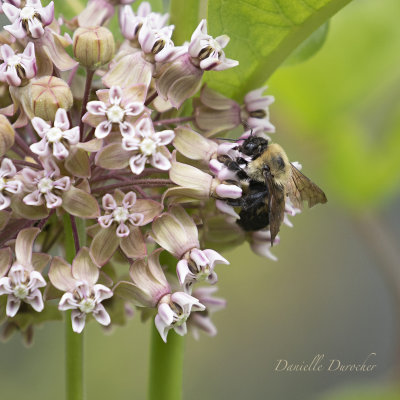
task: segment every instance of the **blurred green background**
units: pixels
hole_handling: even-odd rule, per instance
[[[290,159],[302,162],[305,173],[325,189],[330,202],[293,218],[294,228],[283,227],[280,244],[273,251],[280,259],[277,263],[254,256],[246,245],[226,254],[232,264],[218,267],[220,295],[228,299],[227,309],[213,315],[219,332],[215,338],[203,336],[198,342],[189,337],[186,344],[184,383],[185,400],[253,399],[293,400],[320,399],[399,399],[400,395],[393,387],[400,370],[399,332],[400,264],[398,245],[400,236],[400,95],[400,2],[396,0],[355,0],[332,19],[327,40],[320,52],[304,63],[279,69],[268,84],[277,101],[271,108],[271,118],[278,131],[272,138],[286,147]],[[149,324],[142,324],[136,316],[128,325],[107,335],[93,322],[85,333],[87,390],[89,399],[144,399],[147,385]],[[18,336],[0,347],[0,399],[58,399],[63,397],[64,384],[63,325],[51,322],[36,332],[34,347],[26,350]],[[372,352],[376,353],[376,369],[371,373],[295,372],[274,372],[277,358],[291,362],[311,361],[317,353],[349,363],[361,363]]]

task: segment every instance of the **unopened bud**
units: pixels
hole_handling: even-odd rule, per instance
[[[13,128],[9,121],[8,120],[4,115],[0,114],[0,157],[3,157],[8,150],[13,146],[14,142],[14,137],[15,133]]]
[[[34,115],[43,119],[46,121],[54,121],[55,116],[57,109],[62,108],[68,111],[73,106],[73,98],[72,93],[68,85],[63,80],[53,76],[45,76],[32,82],[31,90],[33,110]]]
[[[81,65],[90,69],[95,69],[109,62],[113,57],[115,49],[115,44],[113,35],[106,27],[81,27],[74,32],[73,39],[73,43],[74,55]]]

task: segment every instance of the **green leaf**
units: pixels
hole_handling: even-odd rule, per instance
[[[207,11],[207,0],[171,0],[170,7],[170,23],[176,26],[175,27],[173,37],[174,43],[177,45],[181,45],[186,41],[190,41],[191,36],[201,19],[206,17]]]
[[[297,47],[319,27],[352,0],[253,0],[229,2],[222,0],[214,0],[209,3],[208,12],[208,21],[209,31],[214,37],[225,33],[232,39],[226,50],[227,57],[238,60],[240,65],[223,73],[211,72],[207,74],[206,79],[210,86],[228,96],[240,100],[244,94],[251,90],[262,86],[271,75]]]
[[[315,55],[322,47],[325,42],[328,35],[329,27],[329,21],[322,25],[315,31],[303,42],[295,49],[285,61],[283,65],[288,66],[294,65],[305,61]]]

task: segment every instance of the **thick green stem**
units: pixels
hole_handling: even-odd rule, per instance
[[[153,323],[152,323],[150,368],[149,381],[148,400],[182,400],[184,344],[184,338],[177,335],[174,331],[169,331],[167,344],[163,342],[158,332]]]
[[[84,375],[83,366],[84,338],[83,333],[77,334],[73,332],[71,322],[71,313],[67,311],[65,329],[65,341],[66,345],[65,349],[66,353],[66,400],[84,400]],[[64,215],[65,246],[66,258],[69,263],[72,263],[76,253],[73,230],[70,217],[68,215]],[[81,246],[85,245],[86,240],[85,227],[85,221],[77,219],[76,221],[76,230],[78,234],[80,247]]]

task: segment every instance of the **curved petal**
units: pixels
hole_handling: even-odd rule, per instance
[[[112,86],[109,91],[109,100],[112,105],[119,105],[122,99],[123,95],[123,93],[121,87],[117,86]]]
[[[124,207],[129,208],[133,207],[136,202],[137,198],[136,194],[134,192],[130,191],[131,192],[126,193],[123,199],[122,204]]]
[[[97,138],[102,139],[108,136],[111,131],[112,127],[112,123],[108,121],[103,121],[96,127],[95,132],[96,139]]]
[[[107,107],[105,103],[101,101],[91,101],[87,103],[87,107],[86,108],[89,113],[95,115],[101,116],[105,116],[107,111]]]
[[[129,164],[132,172],[137,175],[140,175],[143,171],[144,170],[147,158],[146,156],[139,154],[138,155],[132,156],[129,160]]]
[[[21,304],[21,300],[15,297],[14,295],[10,294],[8,296],[6,310],[6,315],[11,318],[15,316],[17,313],[19,309]]]
[[[158,146],[159,145],[165,145],[170,144],[173,140],[175,136],[175,135],[174,131],[170,130],[163,130],[165,131],[156,132],[154,136],[156,137]]]
[[[109,315],[102,304],[98,304],[94,310],[93,311],[93,316],[96,320],[96,321],[102,325],[107,326],[111,323],[111,320]]]
[[[50,128],[51,130],[51,126],[41,118],[37,117],[34,117],[31,121],[33,127],[40,137],[43,137]]]
[[[86,317],[86,313],[81,312],[77,310],[73,310],[71,313],[71,316],[72,328],[75,333],[80,333],[83,331],[85,324]]]
[[[60,108],[56,111],[54,123],[54,127],[56,127],[64,131],[70,127],[70,125],[67,114],[66,110],[62,108]]]
[[[161,153],[162,152],[156,152],[150,159],[150,163],[152,166],[161,170],[169,170],[171,167],[171,163],[166,156]]]
[[[40,312],[44,309],[44,305],[43,301],[42,294],[39,289],[36,289],[28,296],[27,297],[25,300],[26,303],[30,304],[35,311]]]

